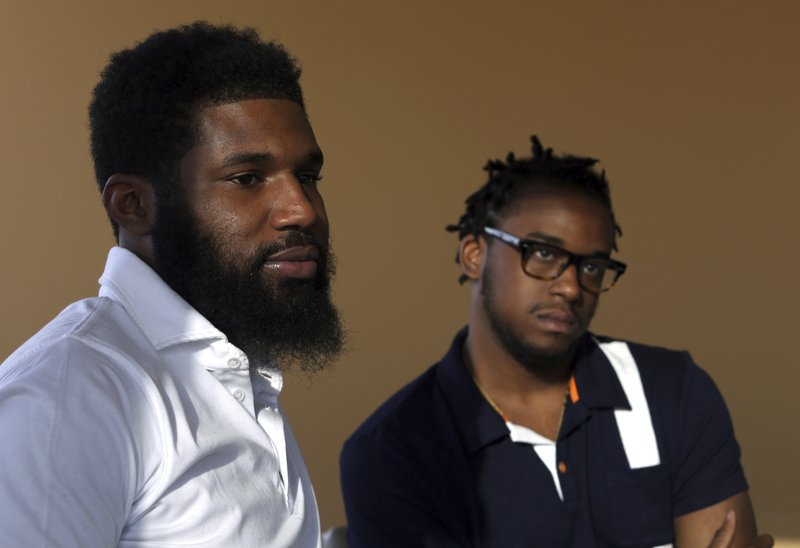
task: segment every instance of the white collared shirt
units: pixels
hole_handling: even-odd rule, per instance
[[[311,484],[294,437],[277,403],[283,380],[278,371],[263,375],[250,371],[247,356],[165,284],[157,274],[133,254],[119,247],[112,249],[101,282],[100,297],[75,302],[0,365],[0,537],[3,547],[154,547],[177,546],[243,548],[266,546],[320,547],[318,511]]]

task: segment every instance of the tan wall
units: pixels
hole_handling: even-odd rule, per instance
[[[498,1],[493,3],[433,2],[423,0],[331,2],[318,1],[48,2],[0,0],[0,172],[4,210],[0,220],[2,327],[0,355],[5,356],[68,302],[94,293],[111,237],[94,188],[88,154],[85,110],[89,94],[109,53],[144,37],[149,31],[196,19],[249,24],[282,41],[301,59],[311,119],[327,157],[323,184],[340,264],[336,295],[354,336],[355,347],[334,373],[314,379],[297,378],[286,388],[285,401],[315,483],[325,527],[345,521],[338,486],[338,451],[346,436],[387,396],[438,358],[465,317],[467,291],[456,284],[455,241],[442,227],[458,217],[464,197],[484,181],[481,166],[487,157],[527,151],[528,134],[535,132],[556,149],[601,157],[611,181],[618,217],[624,229],[620,255],[631,267],[621,285],[603,299],[595,331],[689,350],[717,379],[732,409],[762,529],[800,537],[797,463],[800,459],[800,404],[794,395],[800,376],[790,345],[800,309],[797,248],[800,165],[800,2],[765,1],[659,3]]]

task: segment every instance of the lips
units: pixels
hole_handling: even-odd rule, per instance
[[[319,251],[315,246],[311,245],[291,247],[275,253],[267,257],[264,267],[283,276],[294,278],[306,279],[314,277],[316,273],[319,256]]]
[[[580,329],[580,322],[577,316],[572,312],[568,310],[556,308],[537,311],[534,316],[543,327],[545,331],[558,334],[576,334]]]

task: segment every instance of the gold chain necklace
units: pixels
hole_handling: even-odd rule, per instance
[[[489,404],[501,417],[506,423],[511,422],[507,416],[482,387],[475,376],[472,368],[468,365],[466,366],[475,385],[483,397]],[[562,406],[558,424],[556,431],[556,439],[558,438],[565,414],[566,404],[570,394],[570,384],[568,381]]]

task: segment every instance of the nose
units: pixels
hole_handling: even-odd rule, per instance
[[[304,185],[293,175],[288,175],[275,183],[278,188],[271,207],[270,223],[275,230],[308,230],[326,222],[324,207],[321,197],[314,186]]]
[[[555,295],[561,296],[565,301],[570,302],[578,300],[582,293],[578,278],[577,264],[570,264],[561,274],[560,276],[551,282],[550,288],[550,292]]]

